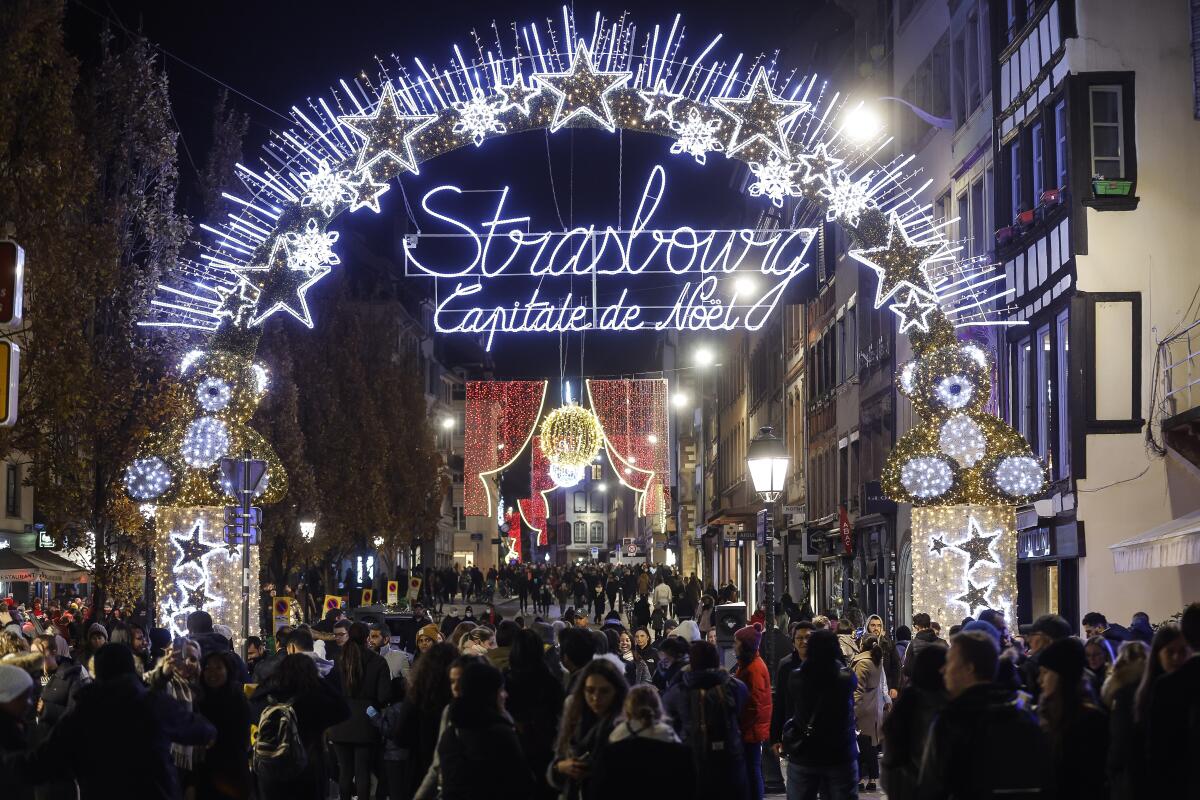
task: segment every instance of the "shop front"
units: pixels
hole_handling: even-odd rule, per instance
[[[1019,624],[1028,624],[1043,614],[1059,614],[1076,629],[1080,618],[1079,599],[1079,558],[1085,555],[1083,524],[1074,518],[1073,512],[1052,517],[1039,517],[1034,509],[1029,509],[1018,512],[1018,563],[1017,570],[1018,590],[1017,607]]]

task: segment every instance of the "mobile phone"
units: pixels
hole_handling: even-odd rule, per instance
[[[366,709],[366,713],[369,718],[373,718],[378,715],[379,712],[372,706],[368,706]]]

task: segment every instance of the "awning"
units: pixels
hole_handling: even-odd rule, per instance
[[[19,554],[8,549],[0,550],[0,581],[20,582],[89,583],[89,577],[87,571],[70,561],[47,553],[29,553]]]
[[[1145,569],[1181,566],[1200,563],[1200,509],[1151,529],[1139,535],[1110,546],[1113,555],[1115,573],[1121,573]]]
[[[71,560],[51,551],[45,550],[39,550],[23,555],[31,562],[43,566],[47,574],[53,574],[57,576],[49,580],[58,583],[89,583],[89,577],[88,570]]]

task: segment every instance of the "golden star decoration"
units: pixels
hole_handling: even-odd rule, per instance
[[[358,160],[354,171],[358,172],[382,160],[392,160],[403,168],[415,174],[419,172],[411,144],[411,137],[436,120],[438,115],[406,114],[402,112],[391,84],[385,86],[375,110],[371,114],[339,116],[338,122],[363,138],[364,142],[358,150]]]
[[[875,308],[880,308],[891,297],[902,289],[907,288],[930,300],[935,299],[923,265],[943,259],[947,250],[944,242],[931,240],[918,242],[913,240],[905,230],[898,214],[893,211],[889,216],[889,226],[887,243],[880,247],[865,249],[851,249],[848,255],[875,271],[878,278]]]
[[[537,85],[550,91],[557,99],[550,129],[553,133],[577,117],[589,117],[610,132],[615,130],[608,94],[629,81],[633,73],[626,71],[598,72],[593,64],[591,55],[585,43],[580,40],[570,67],[565,73],[534,73],[533,78]]]

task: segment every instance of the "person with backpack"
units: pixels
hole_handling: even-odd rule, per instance
[[[196,797],[200,800],[215,800],[219,798],[249,798],[252,788],[248,765],[250,742],[251,712],[238,671],[240,666],[231,652],[211,652],[202,659],[200,695],[195,707],[217,730],[216,742],[205,751],[196,773]]]
[[[915,659],[911,681],[899,694],[893,705],[893,711],[884,718],[882,730],[884,740],[882,770],[882,786],[889,800],[915,800],[918,776],[930,725],[947,701],[947,695],[942,673],[946,658],[946,649],[938,647],[922,649]]]
[[[628,687],[617,658],[605,655],[591,660],[580,670],[572,692],[566,700],[554,756],[547,770],[547,780],[559,793],[560,800],[594,800],[597,796],[593,788],[598,776],[595,766],[605,760],[604,752],[623,706]]]
[[[705,800],[739,800],[745,796],[747,781],[742,736],[738,720],[748,700],[748,691],[745,684],[722,669],[717,648],[708,642],[693,642],[689,647],[690,670],[683,673],[680,682],[665,693],[664,704],[676,732],[684,743],[691,747],[698,791],[695,797]]]
[[[627,694],[621,718],[609,737],[609,743],[603,752],[603,762],[597,764],[594,796],[600,800],[621,799],[634,795],[640,798],[690,798],[695,796],[695,779],[690,748],[681,743],[665,716],[658,691],[650,685],[633,686]],[[630,788],[630,776],[635,776],[634,789]]]
[[[328,739],[332,742],[338,765],[339,788],[341,797],[348,798],[355,794],[366,798],[370,789],[371,775],[378,761],[379,733],[370,718],[381,711],[391,701],[391,674],[386,660],[372,651],[367,644],[369,630],[365,624],[356,621],[349,626],[346,640],[342,645],[337,663],[345,696],[351,709],[351,715],[347,720],[329,730]]]
[[[265,706],[259,716],[252,761],[260,800],[289,800],[302,798],[321,800],[325,797],[327,780],[323,747],[323,731],[349,717],[350,709],[345,699],[320,677],[315,661],[303,653],[293,653],[284,658],[266,683],[258,687],[252,699]]]

